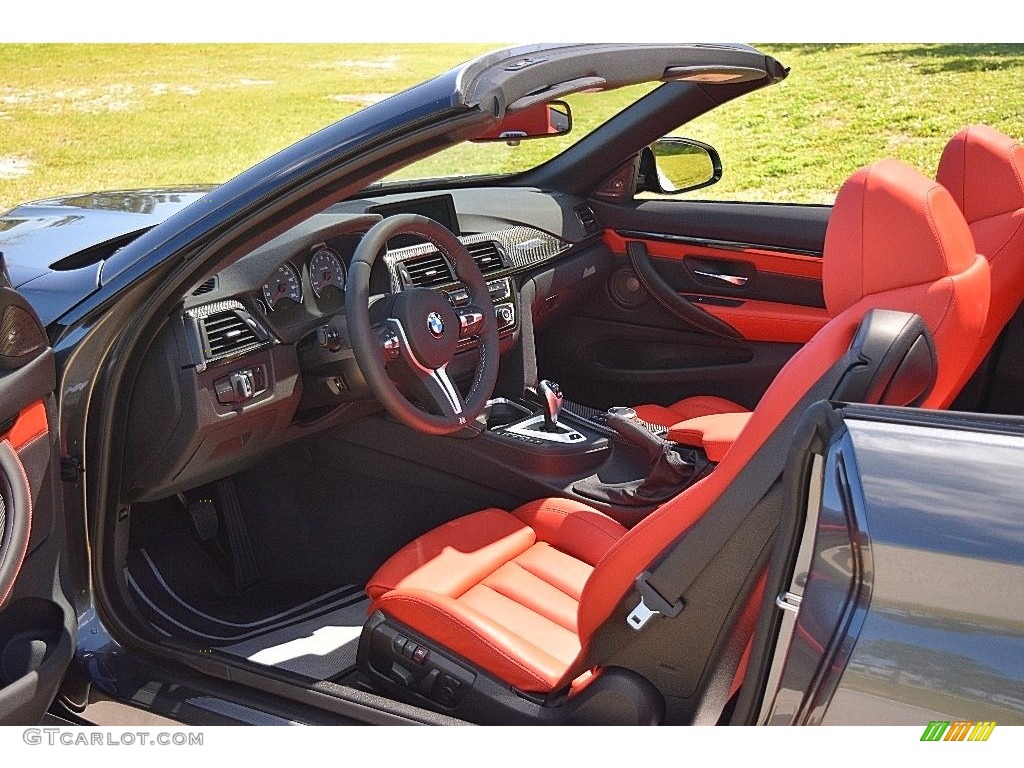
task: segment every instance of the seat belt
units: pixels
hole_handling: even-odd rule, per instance
[[[937,374],[937,362],[931,335],[919,315],[873,308],[862,320],[847,352],[808,390],[754,455],[742,472],[743,483],[732,483],[682,540],[672,546],[652,571],[644,570],[633,582],[640,599],[626,617],[627,626],[639,632],[656,614],[673,619],[683,610],[685,593],[749,516],[756,515],[763,499],[780,475],[798,422],[815,401],[826,400],[912,405],[920,404],[931,391]]]

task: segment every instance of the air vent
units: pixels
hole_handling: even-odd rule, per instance
[[[217,287],[217,278],[214,276],[205,281],[192,292],[192,296],[200,296],[212,292]]]
[[[204,345],[204,354],[209,359],[220,358],[253,348],[261,343],[263,334],[258,332],[254,322],[239,310],[231,309],[211,314],[200,321]]]
[[[575,209],[575,212],[586,234],[589,235],[597,234],[602,229],[592,208],[586,204]]]
[[[484,276],[503,270],[506,266],[504,256],[497,243],[494,240],[465,245]]]
[[[404,272],[410,284],[417,287],[433,287],[452,282],[454,279],[449,265],[445,258],[439,253],[434,253],[425,256],[417,257],[400,262],[400,270]]]

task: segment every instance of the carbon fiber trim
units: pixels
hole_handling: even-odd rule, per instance
[[[564,399],[562,409],[577,417],[601,428],[608,433],[615,434],[607,425],[607,412],[569,401]],[[635,419],[639,424],[657,436],[664,437],[668,431],[667,427]]]
[[[195,363],[201,370],[209,364],[219,362],[245,355],[275,343],[275,339],[247,308],[238,300],[224,300],[187,309],[184,313],[190,333],[190,342],[193,346],[193,357]],[[223,354],[212,355],[207,349],[204,337],[203,323],[207,318],[222,312],[233,312],[252,329],[259,340],[255,342]]]
[[[26,310],[18,306],[11,305],[5,308],[0,321],[0,357],[16,360],[40,351],[47,346],[47,341],[38,324]]]
[[[524,226],[514,226],[506,229],[458,238],[465,245],[494,241],[503,250],[507,267],[499,271],[489,272],[484,278],[491,280],[510,275],[543,263],[559,256],[570,248],[571,244],[540,230]],[[399,262],[439,252],[436,247],[427,242],[386,252],[383,257],[389,269],[392,292],[398,292],[403,288],[395,267]],[[445,285],[457,285],[453,282]]]

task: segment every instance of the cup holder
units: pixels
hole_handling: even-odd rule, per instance
[[[509,425],[533,415],[532,411],[520,404],[505,398],[497,398],[489,401],[479,419],[487,430],[495,430]]]

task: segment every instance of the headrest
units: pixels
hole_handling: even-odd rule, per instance
[[[986,125],[973,125],[960,130],[947,144],[942,154],[937,171],[937,180],[948,189],[970,224],[998,215],[1012,212],[1024,207],[1024,148],[1015,140]]]
[[[822,277],[826,307],[833,318],[866,296],[911,286],[929,284],[948,276],[961,273],[974,263],[976,252],[970,231],[964,218],[949,192],[941,185],[895,159],[884,159],[859,170],[842,186],[835,202],[826,233]]]

